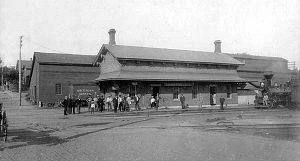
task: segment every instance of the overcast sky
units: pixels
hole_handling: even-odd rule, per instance
[[[15,65],[19,52],[19,37],[23,35],[22,59],[30,59],[35,51],[48,52],[62,52],[66,53],[96,55],[103,43],[108,43],[108,31],[111,27],[116,29],[116,44],[126,45],[207,51],[214,51],[214,41],[218,39],[222,40],[222,52],[231,53],[247,53],[255,55],[282,57],[291,61],[295,61],[300,67],[300,0],[294,0],[180,0],[64,0],[0,0],[0,55],[6,65]]]

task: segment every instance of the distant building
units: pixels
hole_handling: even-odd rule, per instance
[[[32,64],[32,60],[22,60],[21,63],[22,79],[22,85],[26,85],[24,86],[27,87],[29,86],[29,80],[31,69]],[[19,68],[19,60],[17,61],[16,70],[20,69]]]
[[[30,74],[30,97],[31,101],[36,103],[40,101],[44,104],[51,103],[57,103],[63,100],[64,96],[68,96],[70,95],[76,97],[80,96],[84,100],[88,95],[92,95],[99,94],[99,88],[92,80],[96,79],[99,74],[99,70],[97,67],[93,67],[92,63],[96,56],[86,55],[60,54],[56,53],[47,53],[35,52],[33,57],[32,70]]]
[[[291,102],[296,105],[297,105],[298,108],[300,108],[300,73],[298,70],[297,75],[293,76],[292,80],[291,81]]]
[[[141,104],[144,106],[149,106],[151,96],[159,96],[160,100],[160,106],[180,106],[179,97],[181,93],[185,96],[186,102],[189,106],[198,106],[199,104],[208,105],[213,105],[218,104],[221,97],[227,98],[227,104],[238,104],[237,90],[238,82],[245,82],[245,80],[239,77],[237,73],[237,68],[243,63],[221,52],[221,40],[215,41],[215,52],[207,52],[156,48],[116,45],[115,38],[115,29],[109,30],[109,44],[103,44],[93,64],[100,66],[100,76],[95,80],[99,82],[101,92],[111,94],[128,94],[132,96],[136,94],[141,96]]]
[[[266,81],[265,76],[272,75],[272,79],[269,83],[270,86],[276,86],[283,89],[287,88],[287,87],[295,73],[294,71],[288,69],[288,61],[285,59],[277,57],[258,56],[247,54],[227,54],[244,63],[244,65],[238,66],[237,71],[239,76],[244,79],[248,82],[242,88],[238,88],[239,104],[254,104],[255,94],[256,96],[255,90],[259,89],[264,83],[265,86]]]

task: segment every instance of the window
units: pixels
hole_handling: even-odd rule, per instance
[[[192,87],[192,99],[197,99],[197,95],[198,91],[197,89],[197,85],[194,84]]]
[[[61,84],[56,84],[55,87],[55,94],[57,95],[61,95],[62,93],[62,88]]]
[[[174,87],[173,90],[173,99],[179,99],[179,87]]]
[[[231,96],[232,90],[231,85],[227,85],[226,88],[227,98],[231,98]]]

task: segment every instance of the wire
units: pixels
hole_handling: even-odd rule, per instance
[[[35,45],[40,47],[46,49],[57,52],[64,54],[72,54],[70,53],[69,53],[61,51],[54,49],[52,49],[43,45],[41,45],[41,44],[31,40],[31,39],[26,37],[28,41]]]

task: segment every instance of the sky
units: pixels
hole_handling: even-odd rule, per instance
[[[214,40],[222,40],[222,52],[231,53],[246,53],[255,55],[281,57],[294,62],[300,67],[300,0],[178,0],[61,0],[0,0],[0,55],[5,65],[10,66],[16,65],[19,53],[20,36],[23,36],[21,52],[23,60],[28,60],[33,57],[34,52],[54,52],[89,55],[97,55],[103,43],[108,43],[108,31],[112,28],[116,29],[116,43],[120,45],[140,46],[201,51],[214,51]]]

